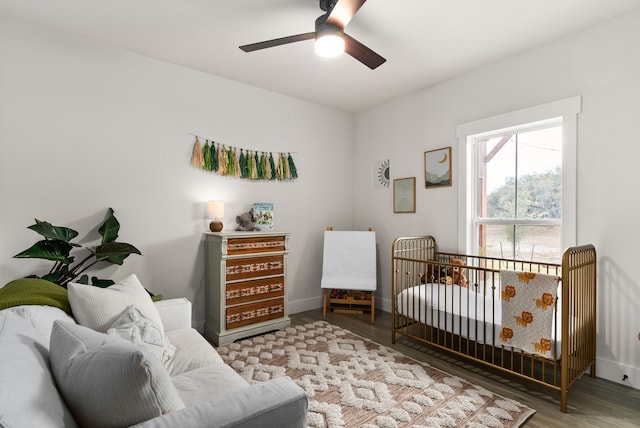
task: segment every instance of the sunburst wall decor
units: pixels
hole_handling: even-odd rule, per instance
[[[384,160],[380,160],[372,162],[372,187],[375,189],[384,189],[390,187],[390,162],[388,158]]]

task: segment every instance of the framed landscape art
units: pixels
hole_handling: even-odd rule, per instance
[[[409,178],[393,179],[393,191],[394,213],[416,213],[416,205],[415,188],[416,178],[414,177]]]
[[[425,188],[452,186],[451,159],[451,147],[438,149],[424,152],[425,176]]]

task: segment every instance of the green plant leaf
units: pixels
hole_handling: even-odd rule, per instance
[[[58,226],[53,226],[48,222],[35,219],[36,224],[29,226],[28,228],[36,232],[44,237],[48,239],[54,240],[58,240],[63,241],[70,244],[74,246],[80,246],[69,242],[73,239],[78,236],[78,232],[72,229],[64,227]]]
[[[76,262],[75,257],[70,255],[71,249],[82,246],[69,241],[78,236],[78,232],[69,228],[52,225],[48,222],[35,219],[36,224],[28,227],[42,236],[46,239],[37,242],[31,247],[14,256],[14,258],[38,258],[54,262],[52,268],[41,278],[55,283],[65,288],[68,282],[73,281],[89,284],[89,277],[82,273],[99,261],[121,265],[130,254],[141,254],[139,250],[131,244],[116,242],[120,226],[112,208],[108,208],[105,219],[99,229],[103,244],[95,248],[82,247],[89,252],[90,253]],[[110,280],[105,280],[91,277],[92,285],[100,287],[106,287],[114,283]],[[74,266],[70,265],[75,262]]]
[[[102,237],[102,244],[113,242],[118,238],[118,234],[120,226],[120,224],[114,215],[114,212],[112,208],[109,208],[107,212],[107,216],[105,220],[101,226],[98,231]]]
[[[136,254],[141,255],[141,252],[131,244],[119,242],[109,242],[95,248],[96,261],[105,261],[114,264],[122,265],[124,260],[131,254]]]
[[[15,255],[14,258],[37,258],[59,262],[65,264],[69,264],[74,261],[74,257],[69,255],[73,245],[67,242],[60,240],[42,240],[37,242],[30,248]]]
[[[91,279],[91,283],[94,287],[95,286],[102,288],[106,288],[116,283],[112,280],[106,279],[100,279],[94,276]]]
[[[84,274],[75,279],[73,282],[81,284],[85,284],[88,285],[89,283],[89,279],[88,275]]]
[[[42,276],[41,279],[49,281],[57,284],[60,285],[59,282],[61,278],[62,278],[64,273],[61,271],[56,271]]]

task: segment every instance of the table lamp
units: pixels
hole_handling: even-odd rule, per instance
[[[221,220],[224,216],[224,201],[220,200],[213,200],[208,202],[208,218],[213,219],[210,223],[209,227],[212,232],[220,232],[223,228],[223,224]]]

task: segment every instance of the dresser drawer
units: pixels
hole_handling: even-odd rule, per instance
[[[233,283],[228,283],[226,289],[226,306],[231,306],[244,303],[284,296],[285,288],[285,280],[284,276],[278,276],[274,277],[260,279],[244,281]]]
[[[284,236],[269,236],[271,237],[229,238],[227,244],[227,255],[236,255],[262,253],[284,251],[285,249],[285,240]]]
[[[226,308],[226,328],[231,329],[270,320],[284,317],[284,297],[273,299]]]
[[[227,259],[226,264],[226,281],[233,281],[251,278],[256,278],[266,276],[284,275],[284,255],[276,255],[274,256],[267,256],[251,257],[236,259]]]

